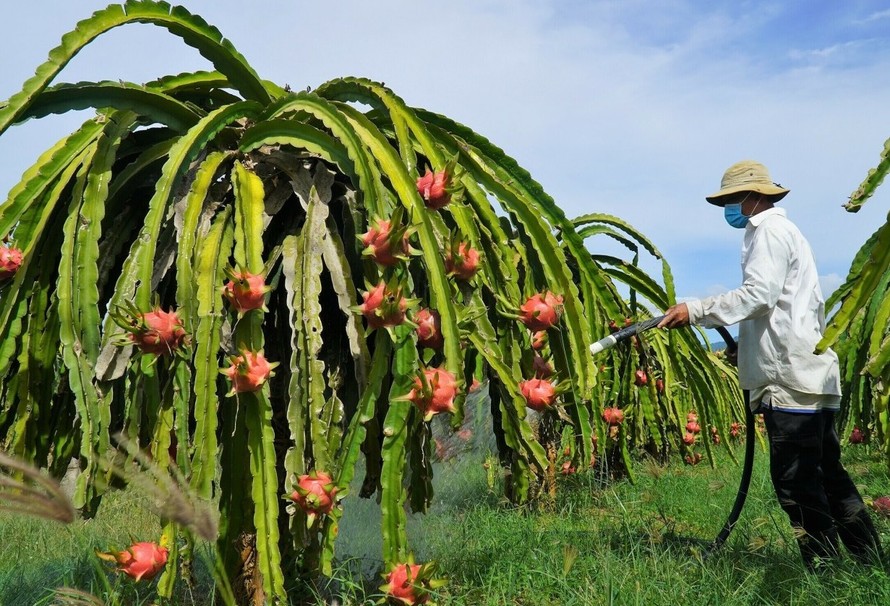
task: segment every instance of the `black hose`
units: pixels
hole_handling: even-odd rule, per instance
[[[752,474],[754,457],[755,435],[755,419],[750,407],[750,390],[743,390],[743,397],[745,410],[746,432],[746,444],[741,481],[733,507],[722,529],[707,549],[704,555],[710,555],[723,545],[737,522],[746,500]],[[718,326],[717,330],[726,342],[728,352],[734,352],[737,348],[737,344],[726,329]]]

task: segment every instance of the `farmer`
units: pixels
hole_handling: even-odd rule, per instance
[[[805,565],[810,569],[838,553],[838,536],[852,555],[861,561],[872,561],[879,552],[879,539],[865,505],[840,460],[840,443],[833,422],[841,400],[838,356],[830,349],[819,356],[813,352],[825,329],[824,304],[813,253],[806,239],[781,209],[774,206],[790,191],[773,182],[765,166],[754,161],[743,161],[730,166],[723,175],[720,190],[705,199],[710,203],[723,208],[728,225],[745,231],[742,249],[743,284],[733,291],[699,300],[693,300],[670,307],[658,327],[675,328],[693,324],[711,328],[739,323],[737,363],[741,388],[749,390],[751,410],[763,415],[769,439],[771,479],[780,504],[794,528]]]

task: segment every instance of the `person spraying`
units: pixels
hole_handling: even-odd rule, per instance
[[[813,352],[825,329],[824,303],[813,253],[806,239],[777,204],[790,191],[773,182],[764,164],[745,160],[729,167],[724,174],[719,191],[705,198],[710,203],[723,209],[728,225],[743,230],[742,261],[743,285],[720,295],[678,304],[668,308],[657,327],[676,328],[693,324],[711,328],[739,324],[737,364],[741,389],[749,390],[752,412],[763,415],[769,442],[771,479],[780,504],[795,531],[804,565],[812,571],[825,561],[838,556],[840,542],[858,561],[874,562],[880,554],[879,538],[862,498],[840,460],[840,442],[833,422],[841,403],[840,374],[837,355],[830,349],[818,355]]]

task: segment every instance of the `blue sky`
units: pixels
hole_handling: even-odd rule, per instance
[[[725,225],[720,211],[702,198],[717,189],[724,169],[739,159],[763,161],[791,193],[781,204],[812,243],[827,292],[840,284],[857,249],[888,216],[889,185],[855,216],[840,207],[876,162],[890,129],[890,7],[880,1],[810,2],[643,0],[453,0],[449,2],[340,0],[324,3],[299,0],[187,0],[181,3],[220,29],[263,77],[297,88],[312,87],[337,76],[358,75],[385,82],[410,104],[444,113],[478,130],[510,153],[537,178],[569,216],[601,211],[625,218],[652,239],[670,261],[680,297],[701,297],[734,287],[739,283],[739,250],[742,233]],[[209,67],[195,51],[160,28],[135,24],[111,31],[75,58],[57,81],[116,79],[141,82],[166,74]],[[11,3],[0,26],[0,99],[12,95],[75,22],[107,4],[92,0],[43,0]],[[0,136],[0,191],[5,194],[42,150],[79,124],[86,116],[68,115],[27,122]],[[621,253],[607,242],[591,241],[592,250]]]

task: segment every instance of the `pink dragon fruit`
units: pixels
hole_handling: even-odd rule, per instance
[[[861,444],[865,443],[865,435],[859,427],[854,427],[850,434],[849,439],[849,444]]]
[[[369,228],[367,232],[358,236],[365,247],[361,255],[369,257],[376,263],[382,266],[389,267],[396,265],[399,261],[407,259],[410,252],[409,235],[405,228],[394,228],[391,221],[377,219]]]
[[[336,494],[338,489],[334,485],[332,479],[326,472],[315,470],[309,474],[299,475],[296,488],[290,497],[307,515],[310,527],[317,516],[331,513],[336,503]]]
[[[890,496],[882,496],[873,500],[872,505],[873,509],[879,514],[885,517],[890,518]]]
[[[701,429],[700,424],[696,421],[691,421],[686,424],[686,430],[691,433],[696,434],[700,433]]]
[[[536,351],[540,351],[547,344],[548,335],[546,331],[542,330],[540,331],[532,332],[532,348]]]
[[[125,328],[130,332],[129,339],[143,353],[158,355],[168,355],[173,353],[182,346],[186,337],[186,333],[179,317],[175,311],[167,312],[158,307],[150,312],[138,314],[127,319]]]
[[[561,316],[563,300],[562,296],[555,295],[549,291],[548,292],[536,294],[531,297],[519,308],[520,314],[519,320],[529,329],[536,332],[548,329],[557,324]]]
[[[223,294],[235,310],[240,314],[256,309],[267,311],[265,304],[265,295],[270,289],[266,284],[263,274],[253,274],[246,271],[230,273],[230,278],[223,288]]]
[[[414,321],[417,325],[416,332],[417,332],[418,344],[429,349],[440,350],[444,344],[444,339],[441,330],[441,319],[438,312],[432,309],[422,308],[414,315]]]
[[[231,364],[228,368],[221,371],[231,380],[232,388],[230,395],[247,392],[255,392],[261,389],[268,379],[274,375],[273,370],[279,363],[269,363],[262,351],[255,352],[243,350],[241,354],[231,358]]]
[[[447,273],[463,281],[469,281],[477,272],[479,268],[480,257],[479,252],[471,247],[469,243],[464,242],[460,242],[447,251],[445,259],[445,265]]]
[[[7,246],[0,246],[0,280],[4,280],[13,277],[21,266],[23,259],[23,253],[19,248]]]
[[[457,383],[453,374],[443,368],[423,369],[423,378],[417,376],[414,381],[414,388],[403,398],[414,403],[424,415],[424,419],[428,421],[436,414],[443,412],[455,412],[454,399],[457,394]]]
[[[696,435],[688,432],[684,434],[683,439],[683,443],[687,445],[688,446],[692,446],[696,441]]]
[[[641,369],[635,370],[635,376],[634,381],[636,386],[644,386],[648,384],[648,377],[646,372]]]
[[[522,381],[519,384],[520,391],[526,401],[526,405],[530,408],[536,411],[543,411],[551,407],[555,403],[557,395],[556,387],[548,380],[539,378],[535,378]]]
[[[619,407],[608,407],[603,410],[602,415],[603,420],[610,426],[618,426],[624,421],[624,413]]]
[[[432,578],[433,565],[429,564],[420,565],[415,563],[409,555],[409,562],[395,564],[385,576],[386,584],[380,587],[389,602],[401,606],[412,606],[429,603],[430,598],[430,591],[442,586],[444,581]]]
[[[451,184],[451,180],[447,170],[442,170],[434,173],[427,168],[424,175],[416,180],[417,189],[423,199],[426,206],[431,209],[438,210],[448,205],[451,200],[451,194],[449,191]]]
[[[409,306],[408,300],[401,295],[401,288],[394,288],[382,281],[370,290],[362,293],[364,302],[355,308],[363,314],[371,328],[392,327],[402,324],[406,318],[406,312]]]
[[[117,570],[138,581],[143,579],[151,580],[166,566],[169,550],[152,542],[137,542],[124,551],[109,553],[96,552],[101,559],[116,562],[118,566]]]
[[[554,370],[549,362],[541,356],[536,354],[533,360],[532,369],[536,378],[541,379],[547,379],[554,375]]]

